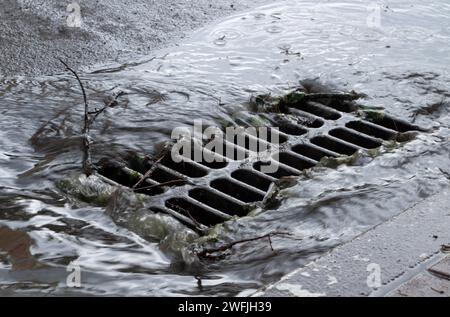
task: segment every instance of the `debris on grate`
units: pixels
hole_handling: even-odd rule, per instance
[[[158,196],[152,209],[172,215],[185,224],[194,228],[206,228],[223,222],[235,217],[245,216],[258,203],[262,204],[267,201],[275,182],[292,184],[292,178],[317,165],[322,159],[353,155],[358,151],[366,151],[380,147],[385,142],[405,139],[402,135],[413,132],[426,131],[417,126],[378,111],[361,110],[355,102],[360,96],[354,93],[342,94],[307,93],[297,90],[281,97],[259,96],[254,98],[255,111],[266,124],[267,132],[263,133],[256,128],[254,134],[243,129],[231,138],[219,140],[213,150],[198,140],[189,140],[191,145],[190,150],[166,153],[157,159],[131,154],[120,162],[107,158],[101,159],[96,165],[98,175],[111,184],[128,187],[139,193],[151,196]],[[243,119],[237,122],[245,127],[251,127],[247,120]],[[193,151],[197,148],[203,154],[196,160]],[[269,165],[276,166],[273,171],[266,170]]]

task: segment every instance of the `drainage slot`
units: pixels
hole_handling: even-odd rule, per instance
[[[280,126],[279,125],[279,130],[282,132],[290,135],[299,136],[307,133],[307,130],[301,127],[300,126],[287,121],[283,121],[285,122],[279,122]]]
[[[98,169],[98,173],[109,179],[110,179],[122,185],[127,187],[131,187],[139,181],[139,178],[131,175],[127,173],[120,167],[116,167],[108,165],[103,165]]]
[[[156,181],[162,183],[170,182],[172,186],[180,186],[185,184],[185,180],[184,180],[178,176],[171,173],[159,167],[156,167],[148,178]],[[144,175],[151,169],[154,163],[147,158],[139,159],[137,156],[129,160],[129,165],[131,169],[136,171]],[[165,159],[170,158],[170,156],[166,156]]]
[[[395,132],[382,128],[371,123],[369,123],[361,121],[351,121],[346,124],[346,127],[365,134],[368,135],[386,140],[390,140],[394,138],[396,134]]]
[[[165,202],[165,206],[173,210],[190,219],[194,219],[198,223],[208,226],[215,225],[224,221],[225,219],[205,209],[200,206],[193,203],[184,198],[171,198]]]
[[[298,109],[318,116],[323,118],[327,120],[336,120],[340,118],[341,116],[339,113],[333,110],[327,108],[319,104],[310,102],[306,102],[308,103],[302,103],[294,104],[293,106]]]
[[[251,190],[232,181],[228,179],[222,178],[220,179],[213,180],[210,184],[211,187],[216,189],[243,202],[247,203],[264,200],[264,196],[257,192]]]
[[[201,188],[196,188],[188,192],[190,197],[222,212],[231,215],[244,216],[248,213],[244,206],[227,199],[211,191]]]
[[[208,150],[194,142],[191,142],[191,153],[186,156],[184,152],[185,147],[181,148],[181,149],[179,154],[195,162],[207,167],[211,169],[221,169],[227,167],[228,163],[223,156],[217,155],[217,148],[212,151]]]
[[[211,153],[215,153],[220,155],[224,157],[229,160],[242,160],[248,157],[248,155],[245,149],[237,146],[231,142],[223,141],[213,148],[211,149]],[[212,154],[204,153],[207,155],[211,155]],[[226,161],[225,164],[227,164]]]
[[[316,118],[306,118],[302,116],[303,117],[297,117],[297,122],[302,125],[311,128],[319,128],[323,126],[324,124],[325,123],[321,120]]]
[[[290,109],[290,113],[296,117],[297,123],[309,128],[319,128],[323,126],[325,122],[320,119],[305,112],[301,111],[297,109]]]
[[[189,161],[185,161],[183,157],[179,157],[184,161],[182,161],[178,163],[174,162],[170,156],[166,156],[161,162],[161,164],[180,173],[189,177],[196,178],[204,177],[208,174],[206,170]]]
[[[265,192],[268,190],[272,182],[271,180],[256,173],[250,170],[246,169],[240,169],[231,173],[231,177],[249,185],[259,189]]]
[[[133,173],[133,171],[128,171],[117,163],[105,160],[101,160],[99,163],[100,167],[98,171],[99,174],[124,186],[131,188],[137,183],[139,182],[141,176],[137,173]],[[146,182],[142,182],[142,183],[136,190],[136,192],[146,194],[151,196],[156,195],[162,194],[165,190],[160,186],[153,186],[157,184],[150,184]]]
[[[267,127],[266,129],[267,133],[262,133],[262,132],[258,130],[258,138],[260,138],[264,140],[267,140],[267,142],[275,144],[281,144],[287,142],[288,138],[285,134],[281,134],[279,130]]]
[[[355,111],[359,109],[358,108],[355,104],[352,104],[348,102],[336,100],[331,100],[333,101],[324,102],[325,105],[339,111],[347,113],[350,113]]]
[[[263,173],[270,176],[278,179],[285,176],[289,176],[298,175],[298,173],[296,173],[287,169],[286,169],[278,164],[277,163],[276,161],[266,162],[259,161],[253,164],[254,169]],[[264,172],[262,169],[263,167],[267,166],[268,169],[271,164],[270,169],[272,169],[268,172]]]
[[[269,148],[269,143],[263,140],[259,139],[254,136],[251,137],[247,134],[244,134],[240,135],[235,135],[233,140],[232,141],[233,143],[246,149],[253,152],[260,152],[267,151]]]
[[[292,167],[298,170],[302,170],[310,168],[316,165],[308,161],[301,159],[301,158],[287,152],[281,152],[279,153],[278,154],[279,158],[279,162]]]
[[[228,163],[225,158],[221,156],[207,150],[206,150],[202,152],[204,153],[203,154],[202,158],[198,163],[207,167],[211,169],[220,169],[225,168],[228,164]]]
[[[420,130],[419,128],[415,126],[404,121],[392,118],[391,116],[381,114],[376,116],[366,117],[365,119],[375,124],[380,125],[389,129],[403,133],[404,132],[411,131]]]
[[[372,139],[368,137],[365,137],[359,134],[355,133],[343,128],[337,128],[330,131],[329,132],[330,135],[348,142],[359,146],[368,149],[372,149],[381,146],[381,143]]]
[[[179,186],[183,185],[186,181],[181,178],[176,176],[158,167],[151,174],[149,178],[161,183],[171,182],[175,182],[172,184]]]
[[[313,159],[317,161],[319,161],[324,157],[335,157],[336,155],[318,148],[317,147],[306,144],[299,144],[292,147],[291,150],[297,153],[302,155]]]
[[[312,139],[311,138],[311,143],[312,143],[319,146],[334,152],[346,155],[350,155],[354,154],[358,150],[356,147],[352,147],[348,145],[333,139],[326,136],[319,136]]]

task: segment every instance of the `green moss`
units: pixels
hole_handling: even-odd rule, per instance
[[[281,100],[289,106],[289,105],[293,105],[298,104],[303,102],[305,97],[305,94],[301,92],[292,92],[288,94],[281,98]]]
[[[366,109],[368,110],[363,110],[363,117],[369,120],[375,120],[375,121],[384,119],[385,113],[383,110],[372,110]]]
[[[410,132],[406,132],[397,134],[396,141],[402,143],[411,141],[416,138],[417,134],[417,132],[415,131],[408,131]]]
[[[367,152],[370,157],[374,157],[379,156],[381,152],[381,148],[379,147],[377,148],[371,149],[370,148]]]
[[[384,149],[388,151],[392,150],[398,147],[398,142],[395,140],[389,140],[384,143]]]
[[[256,128],[263,127],[264,127],[270,124],[268,122],[267,120],[262,118],[259,116],[252,116],[250,120],[251,127],[252,126]]]
[[[113,192],[115,191],[116,187],[110,185],[105,183],[95,175],[88,176],[87,178],[84,174],[74,177],[60,180],[56,182],[56,186],[62,191],[84,202],[93,204],[101,206],[105,206],[108,202]]]
[[[127,170],[127,174],[129,177],[130,182],[132,182],[140,179],[142,175],[138,172],[134,170]]]
[[[331,168],[336,168],[340,165],[346,164],[351,165],[361,156],[360,152],[355,152],[353,155],[349,156],[328,157],[326,157],[322,158],[317,166],[321,166]]]

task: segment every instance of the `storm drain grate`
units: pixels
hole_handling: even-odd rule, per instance
[[[323,157],[336,157],[377,148],[387,141],[396,139],[399,134],[410,131],[423,131],[421,128],[388,115],[357,117],[354,104],[343,102],[324,103],[312,102],[295,104],[289,109],[290,119],[280,114],[260,114],[270,125],[279,127],[278,142],[274,142],[269,138],[267,142],[257,136],[247,134],[245,130],[240,137],[246,142],[237,144],[238,136],[231,140],[224,140],[221,144],[223,152],[233,154],[220,157],[222,161],[218,162],[211,159],[220,155],[206,150],[210,159],[196,160],[192,160],[180,154],[182,162],[175,162],[170,153],[158,161],[132,154],[121,162],[104,158],[97,163],[98,172],[104,180],[113,184],[134,187],[149,169],[153,170],[149,177],[134,188],[136,192],[153,196],[154,206],[150,210],[170,214],[189,226],[200,229],[223,222],[234,216],[245,216],[253,208],[255,203],[263,201],[272,183],[282,177],[300,175],[303,170],[314,167]],[[278,167],[276,171],[263,173],[263,167],[269,163],[275,163]],[[267,150],[268,146],[277,151],[275,156],[265,156],[257,152]],[[253,142],[259,145],[256,149],[249,145]],[[192,148],[200,145],[192,140]]]

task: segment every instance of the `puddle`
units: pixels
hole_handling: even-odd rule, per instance
[[[80,173],[81,147],[82,99],[77,84],[70,75],[33,78],[0,79],[0,227],[33,237],[32,257],[47,267],[47,271],[34,270],[33,278],[9,274],[14,262],[1,245],[0,292],[17,292],[61,294],[158,295],[236,295],[275,281],[285,274],[345,241],[448,186],[449,180],[443,172],[450,173],[450,136],[448,107],[432,107],[438,102],[448,102],[450,77],[448,48],[450,29],[442,27],[449,24],[450,7],[445,0],[431,3],[401,1],[381,12],[380,28],[367,27],[368,9],[363,2],[309,2],[285,1],[232,16],[200,30],[178,47],[156,52],[154,57],[141,62],[135,60],[124,66],[110,65],[81,74],[92,107],[99,109],[107,98],[120,91],[125,93],[116,106],[105,111],[92,129],[92,153],[95,158],[120,155],[132,151],[153,155],[177,126],[191,126],[193,119],[200,118],[207,124],[223,125],[243,118],[249,113],[248,102],[251,96],[267,93],[278,94],[297,85],[300,80],[313,77],[348,91],[354,90],[368,95],[363,104],[432,130],[420,134],[412,141],[385,148],[379,155],[355,158],[344,164],[324,164],[300,176],[298,184],[281,191],[277,208],[255,213],[238,221],[229,221],[217,234],[218,240],[228,242],[276,231],[290,232],[290,237],[272,237],[273,252],[265,239],[235,246],[224,260],[190,267],[171,252],[178,239],[160,242],[155,236],[144,240],[139,222],[129,223],[125,226],[105,212],[105,208],[81,202],[73,196],[64,194],[54,185],[60,180]],[[70,290],[65,283],[66,267],[74,261],[81,266],[82,288]],[[53,118],[52,122],[42,129],[43,124]],[[202,280],[200,289],[196,277]]]

